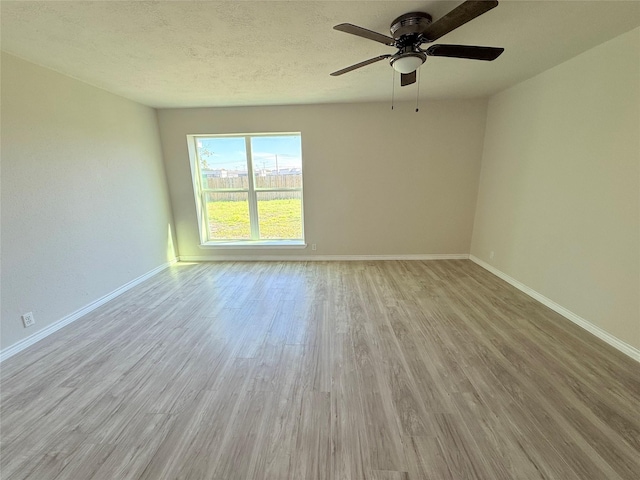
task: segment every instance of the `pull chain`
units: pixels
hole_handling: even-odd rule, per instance
[[[392,97],[391,110],[394,110],[394,106],[395,88],[395,74],[396,72],[394,68],[393,70],[392,91]]]
[[[418,105],[419,99],[419,90],[421,73],[419,68],[417,71],[417,88],[416,103],[416,107],[415,112],[417,113],[419,110],[419,103]]]

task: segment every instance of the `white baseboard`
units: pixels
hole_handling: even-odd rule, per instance
[[[137,278],[123,285],[115,290],[74,312],[38,331],[26,338],[0,351],[0,363],[48,336],[67,325],[87,314],[146,280],[150,278],[179,260],[176,259],[159,266]]]
[[[229,261],[362,261],[385,260],[438,260],[469,259],[469,254],[411,254],[389,255],[318,255],[309,254],[305,255],[234,255],[180,256],[178,261],[185,262]]]
[[[566,318],[586,330],[636,361],[640,362],[640,350],[630,345],[614,336],[597,326],[534,290],[473,255],[469,255],[469,259],[513,286]]]

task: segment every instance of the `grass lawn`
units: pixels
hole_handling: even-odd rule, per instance
[[[301,199],[258,200],[258,208],[261,239],[302,239],[301,206]],[[250,239],[250,227],[248,201],[225,201],[223,202],[209,202],[207,206],[210,234],[210,239]]]

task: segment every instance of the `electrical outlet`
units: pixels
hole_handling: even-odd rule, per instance
[[[27,314],[22,315],[22,320],[25,328],[29,327],[35,324],[35,321],[34,316],[32,312],[25,313]]]
[[[496,252],[492,251],[490,253],[490,259],[494,259],[495,255],[495,253]]]
[[[315,251],[317,250],[317,246],[314,242],[312,245],[312,250]]]

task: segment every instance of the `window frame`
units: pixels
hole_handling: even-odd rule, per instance
[[[301,157],[301,187],[280,187],[256,188],[255,183],[254,164],[251,139],[257,137],[298,136],[302,145],[302,137],[301,132],[276,132],[272,133],[209,134],[197,134],[187,135],[188,151],[190,160],[194,194],[198,221],[201,247],[230,247],[235,248],[244,247],[255,248],[253,247],[305,248],[304,207],[304,197],[303,193],[304,179],[304,168]],[[197,144],[200,139],[215,138],[244,138],[246,163],[248,182],[248,188],[203,188],[202,181],[201,161]],[[258,194],[264,192],[292,192],[300,192],[301,233],[301,238],[291,239],[260,239]],[[210,233],[207,206],[207,193],[247,193],[251,239],[210,239]]]

